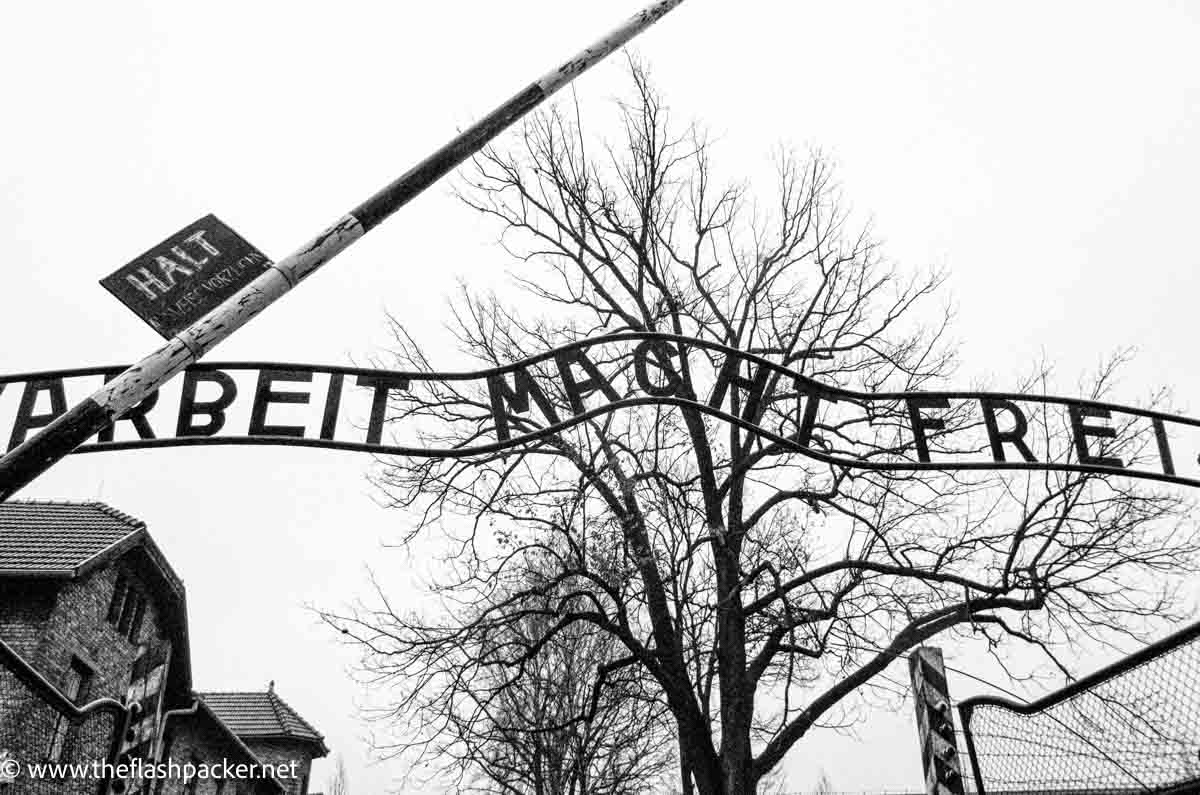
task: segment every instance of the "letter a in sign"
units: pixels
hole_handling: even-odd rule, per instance
[[[268,258],[213,215],[209,215],[184,228],[102,280],[101,284],[165,338],[170,339],[242,288],[270,266]]]

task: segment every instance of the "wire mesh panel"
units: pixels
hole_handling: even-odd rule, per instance
[[[83,711],[75,707],[43,679],[6,645],[0,642],[0,795],[96,795],[105,791],[104,763],[112,763],[116,737],[123,730],[125,710],[117,702],[107,699],[96,702]]]
[[[971,698],[960,705],[964,734],[980,792],[995,795],[1003,793],[1119,793],[1200,791],[1200,627],[1199,623],[1041,700],[1023,705],[996,698]]]

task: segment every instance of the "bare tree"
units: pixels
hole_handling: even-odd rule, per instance
[[[684,792],[751,793],[813,729],[850,725],[866,702],[903,693],[888,666],[913,648],[947,632],[978,640],[1001,656],[1016,640],[1048,651],[1077,637],[1145,634],[1150,619],[1176,616],[1175,575],[1192,570],[1196,545],[1179,496],[1085,472],[1013,475],[863,471],[822,463],[734,425],[719,423],[683,402],[597,414],[516,451],[454,459],[384,461],[376,480],[393,505],[416,517],[414,532],[445,532],[458,541],[438,590],[449,606],[445,614],[418,616],[382,608],[328,618],[364,646],[366,667],[398,689],[394,717],[434,728],[415,741],[436,754],[445,748],[441,730],[470,690],[536,692],[538,664],[564,638],[603,636],[613,642],[591,674],[592,697],[554,725],[583,724],[597,716],[598,698],[631,671],[671,711]],[[581,339],[623,331],[669,332],[757,354],[830,385],[868,392],[931,389],[947,386],[956,362],[945,335],[950,312],[936,302],[942,274],[906,275],[888,264],[867,229],[853,229],[824,157],[778,156],[774,198],[756,205],[743,184],[722,184],[713,168],[710,144],[697,128],[677,126],[641,68],[633,66],[631,97],[615,104],[622,135],[603,143],[584,133],[581,109],[556,108],[528,122],[513,151],[486,150],[460,195],[469,207],[500,224],[503,243],[520,264],[514,283],[528,296],[521,301],[464,291],[453,307],[455,331],[465,354],[486,366],[511,363]],[[696,347],[660,346],[658,376],[694,402],[723,401],[730,413],[753,423],[785,428],[797,405],[792,384]],[[580,412],[590,391],[610,400],[637,393],[637,373],[618,357],[566,363],[583,368],[573,391],[553,369],[530,370],[544,401],[504,407],[510,427],[527,432]],[[425,382],[394,398],[398,422],[422,421],[428,441],[451,447],[488,432],[494,407],[486,390],[458,382]],[[903,405],[861,407],[875,443],[861,456],[913,455],[914,440]],[[827,453],[847,452],[857,429],[822,421],[811,443]],[[433,370],[418,344],[396,324],[396,363],[409,371]],[[1129,458],[1144,454],[1146,436],[1123,424],[1102,445]],[[948,444],[981,418],[968,410],[947,413],[933,444]],[[1046,417],[1030,417],[1031,429],[1052,451],[1066,432]],[[1110,391],[1116,359],[1087,387],[1097,399]]]
[[[349,795],[348,775],[345,764],[344,759],[341,754],[337,754],[335,761],[335,769],[328,782],[328,795]]]
[[[616,638],[582,622],[555,631],[556,603],[572,597],[556,586],[557,562],[543,549],[525,548],[518,553],[525,558],[521,581],[506,586],[523,605],[520,618],[492,625],[486,608],[478,610],[474,621],[482,628],[475,644],[458,646],[430,636],[420,686],[405,688],[403,710],[419,720],[415,741],[399,743],[392,751],[427,750],[424,744],[432,742],[434,774],[423,784],[450,777],[455,791],[505,793],[512,795],[627,795],[664,791],[675,762],[668,713],[636,669],[617,665],[602,689],[595,686],[595,672],[624,654]],[[387,632],[400,629],[395,615],[387,607],[358,618],[360,631],[367,624],[383,630],[372,637],[371,644],[387,643]],[[372,675],[384,681],[406,676],[410,660],[374,656],[369,665]],[[516,649],[536,650],[508,666]]]
[[[495,692],[494,702],[474,703],[476,710],[456,725],[462,747],[470,750],[469,762],[478,772],[470,789],[492,792],[518,793],[624,795],[662,791],[674,761],[670,733],[665,723],[662,706],[642,691],[642,684],[626,673],[613,679],[597,696],[595,708],[590,708],[596,666],[614,658],[612,637],[579,625],[557,634],[528,665],[528,670],[516,681],[497,680],[488,688],[475,687],[471,696]],[[543,616],[527,618],[515,640],[525,646],[535,643],[551,629],[552,618]]]

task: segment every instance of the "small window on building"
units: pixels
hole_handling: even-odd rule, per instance
[[[116,581],[113,594],[108,611],[106,620],[110,623],[116,624],[120,617],[125,598],[127,587],[127,580],[123,575],[119,575]]]
[[[130,588],[127,592],[117,625],[118,630],[123,636],[127,633],[132,620],[138,598],[137,592]]]
[[[117,631],[132,641],[136,643],[143,622],[147,604],[146,598],[133,587],[126,586],[124,592],[124,599],[115,623]],[[110,622],[111,616],[113,611],[110,610]]]
[[[50,746],[48,750],[48,760],[51,762],[56,762],[62,759],[66,744],[66,739],[70,726],[68,719],[62,715],[57,716],[51,740]]]
[[[140,631],[142,626],[146,609],[146,599],[139,597],[128,632],[127,636],[132,643],[138,643]]]
[[[82,705],[87,702],[90,696],[94,673],[90,667],[77,658],[72,658],[68,680],[68,688],[66,694],[76,705]]]
[[[62,693],[75,705],[80,706],[87,702],[92,687],[93,673],[92,669],[76,657],[72,659],[63,681]],[[48,753],[49,761],[58,761],[63,758],[67,749],[71,725],[67,716],[61,714],[57,716]]]

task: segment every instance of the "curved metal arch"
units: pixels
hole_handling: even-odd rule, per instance
[[[510,374],[553,359],[560,354],[582,350],[593,346],[617,342],[664,341],[738,357],[793,379],[819,394],[851,400],[902,400],[915,397],[955,399],[980,399],[1013,400],[1106,409],[1149,419],[1160,419],[1200,428],[1200,419],[1123,404],[1034,393],[992,391],[936,390],[865,392],[825,384],[811,377],[758,355],[717,342],[673,333],[630,331],[578,340],[508,364],[468,371],[413,371],[303,363],[286,363],[262,361],[236,362],[202,362],[187,367],[189,371],[240,370],[277,368],[352,375],[386,375],[417,381],[466,381]],[[83,368],[39,371],[13,375],[0,375],[0,384],[44,378],[96,375],[122,372],[129,365],[112,365]]]
[[[1086,463],[1039,461],[881,461],[830,454],[697,400],[675,396],[625,397],[576,414],[533,431],[491,443],[445,447],[430,447],[271,435],[170,437],[93,443],[76,449],[77,453],[209,445],[306,447],[413,457],[466,458],[492,454],[533,444],[589,420],[624,409],[647,405],[680,407],[694,410],[767,439],[785,449],[834,466],[879,471],[1057,471],[1096,474],[1111,474],[1195,487],[1200,485],[1200,479],[1167,473]],[[654,332],[622,332],[580,340],[511,363],[469,371],[414,371],[266,361],[200,363],[187,368],[192,372],[237,371],[274,369],[407,380],[411,383],[480,381],[523,371],[563,355],[611,343],[657,341],[677,345],[682,356],[690,349],[701,349],[746,361],[792,381],[805,392],[829,400],[856,402],[902,401],[920,399],[1016,401],[1102,410],[1200,428],[1200,420],[1122,404],[1029,393],[955,390],[864,392],[828,385],[764,357],[712,341],[682,335]],[[51,370],[0,376],[0,384],[49,379],[113,374],[123,371],[121,364],[65,370]]]

